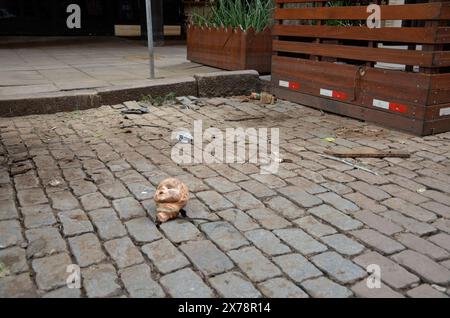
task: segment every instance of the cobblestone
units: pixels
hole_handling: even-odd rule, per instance
[[[304,281],[301,285],[312,297],[319,298],[348,298],[353,295],[351,291],[345,287],[338,284],[325,277],[318,277],[320,278]]]
[[[322,252],[327,250],[326,246],[317,241],[300,229],[283,229],[281,230],[275,230],[274,233],[275,234],[293,248],[301,253],[301,254],[306,255]]]
[[[138,264],[143,262],[144,260],[140,252],[128,237],[125,238],[117,239],[104,243],[105,248],[117,264],[119,268],[124,268],[133,265]]]
[[[196,242],[190,242],[183,245],[182,244],[180,248],[187,256],[190,260],[203,274],[208,275],[213,275],[222,273],[234,267],[234,265],[227,256],[209,241],[198,241]]]
[[[418,275],[422,277],[427,281],[438,284],[448,284],[450,281],[450,271],[441,265],[435,262],[426,256],[410,250],[406,250],[398,254],[393,255],[392,259],[399,263]]]
[[[259,251],[253,247],[246,247],[241,249],[228,252],[228,254],[233,260],[249,278],[253,281],[257,282],[261,281],[280,275],[281,271]]]
[[[315,278],[323,275],[323,273],[312,264],[305,258],[299,254],[290,254],[273,258],[273,260],[294,282],[300,283],[306,279]]]
[[[397,289],[401,289],[407,287],[411,285],[419,282],[419,278],[415,275],[409,272],[399,265],[390,259],[385,257],[381,255],[376,252],[369,252],[353,259],[354,262],[366,269],[370,265],[375,264],[380,266],[382,274],[381,277],[382,281],[392,287]]]
[[[116,272],[114,268],[111,264],[102,264],[98,265],[95,265],[88,268],[82,270],[81,274],[83,278],[83,285],[89,298],[100,298],[116,296],[120,293],[121,289],[120,285],[118,283],[119,280]]]
[[[274,278],[262,283],[258,285],[265,297],[272,298],[307,298],[309,297],[304,291],[288,280],[284,278]]]
[[[224,98],[221,106],[204,105],[198,110],[180,111],[177,106],[152,107],[149,115],[129,117],[130,124],[159,124],[169,127],[191,126],[194,119],[203,119],[209,126],[225,130],[232,123],[222,120],[231,114],[238,117],[253,116],[261,117],[257,127],[280,127],[280,156],[286,160],[275,174],[260,174],[260,164],[219,163],[215,164],[178,165],[171,160],[170,131],[136,127],[127,131],[118,128],[123,120],[119,105],[68,113],[0,118],[0,153],[11,159],[11,164],[0,167],[0,261],[10,272],[0,279],[0,297],[299,297],[440,297],[449,294],[450,260],[450,206],[449,133],[422,138],[383,129],[383,139],[356,132],[367,124],[329,114],[325,114],[285,101],[266,107],[241,102],[235,98]],[[179,219],[163,224],[159,229],[154,225],[156,208],[153,198],[158,183],[167,177],[177,177],[188,185],[192,197],[185,208],[188,217],[200,220]],[[378,172],[377,176],[319,156],[326,150],[360,148],[409,150],[411,158],[361,159],[363,163]],[[82,268],[82,290],[72,290],[65,287],[66,265],[77,262]],[[366,287],[367,265],[379,264],[382,271],[382,289],[369,291]],[[351,135],[335,133],[339,128],[355,130]],[[256,121],[242,121],[239,126],[250,128]],[[337,136],[334,144],[321,140],[330,136]]]
[[[86,267],[95,264],[99,263],[104,260],[107,256],[102,251],[100,242],[94,234],[90,233],[75,237],[69,239],[69,244],[77,262],[80,267]]]
[[[326,272],[338,281],[345,284],[350,283],[365,276],[366,276],[366,272],[352,262],[344,258],[338,254],[334,252],[327,252],[320,254],[313,257],[311,259],[314,264],[321,269]]]
[[[140,265],[133,266],[123,270],[120,273],[121,280],[123,281],[125,287],[129,293],[131,297],[136,298],[160,298],[166,296],[163,290],[159,284],[152,279],[151,275],[151,271],[148,265],[142,264]]]
[[[261,297],[261,293],[253,286],[253,284],[244,278],[243,275],[237,272],[231,272],[216,276],[210,279],[210,282],[213,288],[217,290],[220,296],[226,298],[257,298]]]
[[[195,240],[201,238],[201,234],[199,230],[191,223],[186,221],[178,220],[173,220],[175,221],[162,224],[160,228],[164,233],[168,239],[175,243],[180,243],[186,241]]]
[[[93,227],[89,219],[85,213],[81,210],[73,210],[75,211],[63,212],[59,212],[58,216],[63,226],[63,231],[65,236],[71,236],[84,233],[93,231]]]
[[[169,241],[165,239],[163,239],[143,246],[142,250],[144,253],[152,262],[161,273],[165,274],[184,267],[190,264],[184,255]]]
[[[281,243],[280,239],[276,237],[273,233],[267,230],[262,229],[259,229],[246,232],[245,235],[255,246],[265,253],[269,255],[278,255],[288,253],[292,250],[286,245]]]
[[[46,291],[59,287],[65,286],[66,284],[67,274],[66,270],[68,265],[73,264],[68,254],[57,254],[45,258],[35,259],[32,263],[33,270],[36,272],[36,282],[39,288]]]
[[[172,297],[177,298],[210,298],[214,296],[213,292],[202,280],[199,276],[190,269],[185,269],[172,273],[162,277],[160,281],[162,285],[166,288]]]
[[[246,238],[230,224],[227,222],[209,222],[211,223],[202,224],[201,229],[209,238],[223,250],[226,251],[238,248],[243,246],[249,244]]]

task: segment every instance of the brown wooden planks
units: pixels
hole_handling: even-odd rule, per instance
[[[354,1],[355,5],[348,7],[332,7],[321,5],[327,1],[276,0],[278,5],[275,15],[277,22],[273,30],[274,40],[273,44],[274,54],[272,60],[272,79],[275,90],[279,96],[308,105],[340,114],[374,122],[418,134],[428,134],[450,131],[450,52],[448,44],[450,40],[450,1],[429,1],[429,3],[398,5],[381,5],[381,20],[396,20],[411,21],[399,27],[384,27],[377,29],[370,29],[365,26],[341,26],[327,25],[327,20],[366,20],[369,15],[366,5],[358,5],[359,1]],[[288,8],[283,5],[295,3],[307,4],[320,3],[320,6]],[[397,70],[389,69],[380,68],[382,63],[392,63],[396,65]],[[302,23],[285,23],[284,20],[298,20]],[[405,71],[399,69],[403,64]],[[405,48],[397,47],[404,44]]]

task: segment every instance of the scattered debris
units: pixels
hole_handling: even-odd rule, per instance
[[[334,142],[337,140],[335,138],[331,137],[326,137],[328,138],[323,138],[324,141],[329,142]]]
[[[445,293],[447,290],[446,288],[435,284],[432,284],[431,287],[438,291]]]
[[[57,187],[58,186],[62,183],[60,180],[56,179],[51,179],[53,180],[50,180],[48,184],[53,187]]]
[[[259,100],[261,104],[274,104],[276,101],[276,97],[273,95],[266,92],[258,93],[255,92],[250,95],[250,99],[255,100]]]
[[[225,121],[232,122],[238,122],[254,120],[260,120],[265,118],[263,117],[241,117],[237,118],[233,118],[225,119]]]
[[[427,189],[423,187],[424,188],[419,188],[415,191],[418,193],[425,193],[423,192],[427,191]]]
[[[369,169],[357,164],[354,164],[344,159],[343,159],[336,157],[333,156],[320,154],[320,156],[325,158],[341,162],[348,165],[361,170],[371,173],[377,176],[379,176],[379,174]]]
[[[197,104],[198,98],[192,99],[192,97],[181,96],[176,98],[177,102],[178,102],[183,105],[184,108],[187,109],[197,110],[200,108],[195,104]]]
[[[193,136],[188,132],[178,132],[176,138],[179,142],[186,144],[192,144],[193,142]]]
[[[410,153],[405,151],[396,150],[380,151],[372,149],[368,149],[364,151],[360,150],[339,151],[327,150],[326,149],[325,153],[332,156],[340,158],[388,158],[386,157],[393,158],[410,158]]]
[[[207,103],[213,106],[217,106],[215,107],[225,104],[228,100],[224,98],[211,98],[206,101]]]
[[[364,126],[366,127],[358,127],[354,128],[344,127],[336,129],[335,128],[335,132],[336,136],[340,137],[344,136],[348,138],[351,137],[358,137],[362,135],[372,137],[377,137],[386,133],[384,129],[372,127]]]
[[[148,108],[146,107],[142,107],[138,109],[130,109],[122,110],[121,113],[124,114],[134,114],[139,115],[148,114],[149,112]]]

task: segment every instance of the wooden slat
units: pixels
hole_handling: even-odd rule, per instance
[[[323,44],[299,42],[283,41],[277,41],[273,42],[273,51],[303,54],[307,54],[356,60],[367,61],[391,63],[410,65],[416,65],[426,67],[437,67],[450,65],[445,58],[434,58],[434,52],[429,52],[393,49],[360,47],[356,46],[329,44]]]
[[[365,20],[371,15],[367,11],[367,6],[348,6],[346,7],[316,7],[294,8],[283,8],[276,10],[275,19],[282,20]],[[415,4],[397,5],[381,5],[381,20],[443,20],[450,19],[450,4],[438,2],[436,3]],[[287,3],[283,1],[278,3]]]
[[[439,36],[436,38],[436,29],[431,27],[390,28],[379,28],[371,29],[366,27],[354,26],[330,26],[322,25],[318,26],[302,25],[276,25],[273,29],[273,34],[277,36],[290,36],[301,37],[337,39],[368,40],[366,41],[384,41],[406,43],[424,44],[445,43],[450,43],[450,28],[439,28]]]

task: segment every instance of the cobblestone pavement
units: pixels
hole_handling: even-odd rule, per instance
[[[450,293],[450,133],[420,138],[307,108],[284,101],[265,107],[230,98],[207,100],[208,104],[196,110],[185,110],[175,106],[150,107],[150,114],[122,116],[120,112],[122,105],[108,106],[86,111],[0,119],[1,146],[0,189],[0,297],[366,297],[447,297]],[[202,119],[204,127],[280,127],[281,155],[285,159],[276,175],[262,175],[258,166],[253,164],[226,164],[177,166],[170,158],[173,143],[171,136],[172,129],[180,127],[192,128],[194,119]],[[188,216],[210,220],[196,221],[178,220],[164,224],[158,230],[154,224],[155,209],[152,197],[159,181],[168,176],[176,176],[188,184],[193,195],[187,208]],[[377,149],[403,149],[413,153],[410,159],[365,159],[360,161],[377,175],[320,156],[327,147],[343,149],[362,147]],[[66,288],[67,268],[71,263],[81,266],[82,289]],[[381,288],[369,289],[367,267],[373,263],[381,267]]]

